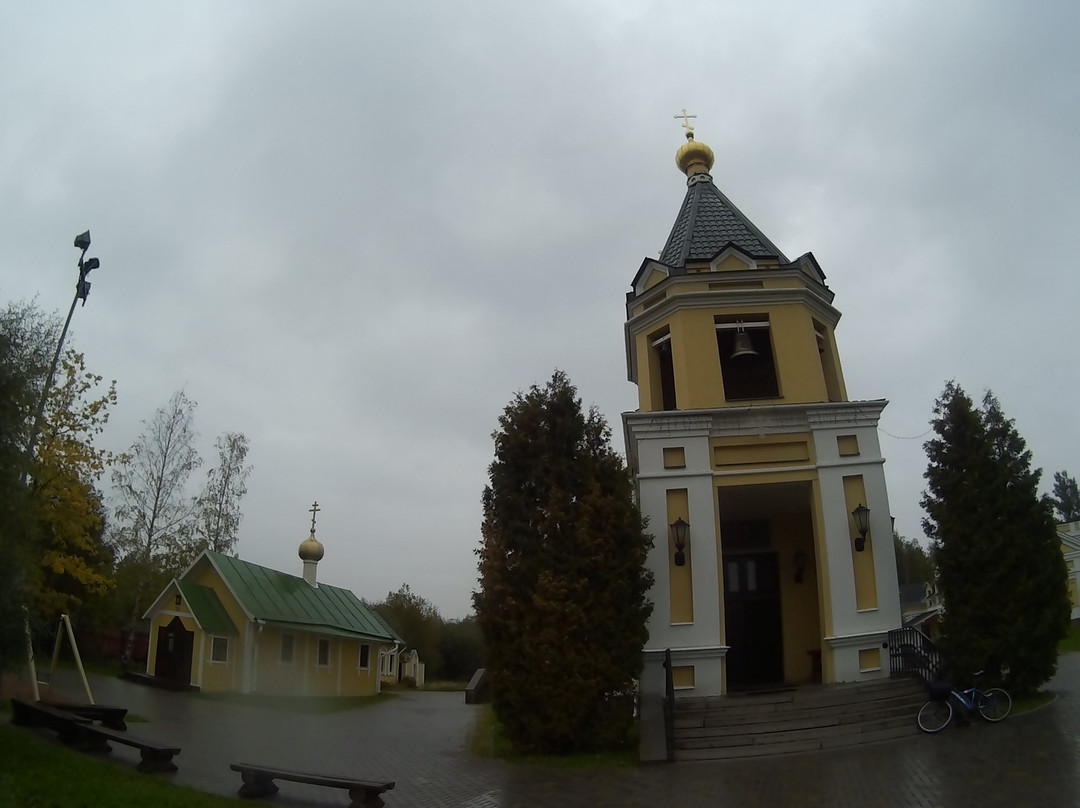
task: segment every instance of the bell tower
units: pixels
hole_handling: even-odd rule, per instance
[[[655,575],[654,600],[642,687],[663,689],[662,655],[670,648],[677,695],[719,695],[733,690],[814,681],[855,681],[888,675],[881,650],[887,630],[901,625],[891,527],[877,425],[885,400],[849,402],[834,335],[840,316],[820,266],[810,252],[792,261],[714,185],[712,148],[697,140],[684,110],[686,141],[676,152],[676,165],[686,177],[686,193],[660,257],[644,259],[627,294],[625,331],[628,378],[638,386],[638,410],[622,415],[630,464],[636,476],[639,501],[657,539],[649,563]],[[865,540],[853,515],[859,505],[868,510]]]

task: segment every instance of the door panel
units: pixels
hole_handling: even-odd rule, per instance
[[[728,650],[726,661],[728,687],[734,689],[783,683],[782,626],[777,557],[775,553],[756,553],[724,557],[725,599],[725,622]]]

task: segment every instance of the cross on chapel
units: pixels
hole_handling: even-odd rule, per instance
[[[697,114],[688,114],[685,108],[683,108],[682,112],[673,116],[676,119],[682,118],[683,122],[682,124],[686,130],[687,136],[693,135],[693,128],[690,124],[689,119],[694,117],[696,120]]]

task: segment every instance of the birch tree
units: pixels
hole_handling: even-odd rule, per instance
[[[114,491],[119,502],[114,512],[117,521],[115,543],[125,566],[138,570],[132,599],[132,623],[139,619],[149,587],[154,587],[183,568],[191,556],[195,500],[187,496],[186,489],[191,473],[202,464],[195,446],[194,411],[197,405],[186,396],[183,390],[178,390],[164,407],[158,409],[150,421],[144,421],[145,430],[132,445],[128,461],[113,473]]]
[[[215,445],[218,451],[218,464],[208,471],[205,488],[197,501],[195,528],[197,538],[196,550],[209,549],[222,553],[232,552],[237,542],[237,535],[242,516],[240,501],[246,493],[246,481],[253,467],[245,463],[249,448],[248,440],[243,433],[227,432],[218,437]]]

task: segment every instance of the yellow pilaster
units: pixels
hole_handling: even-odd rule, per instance
[[[869,533],[863,551],[859,552],[854,549],[854,540],[859,534],[851,513],[859,504],[867,505],[866,493],[863,479],[861,475],[843,477],[843,481],[847,512],[855,583],[856,607],[859,611],[877,608],[878,604],[874,558],[874,541]],[[889,538],[889,547],[891,547],[891,536]]]
[[[688,494],[686,489],[671,489],[666,492],[667,504],[667,524],[662,528],[667,535],[667,556],[669,568],[669,606],[671,623],[692,623],[694,619],[692,576],[692,544],[688,543],[684,550],[685,564],[678,567],[674,561],[675,547],[668,526],[680,518],[688,522]]]

